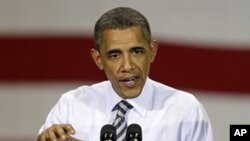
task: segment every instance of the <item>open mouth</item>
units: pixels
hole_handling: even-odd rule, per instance
[[[138,76],[132,76],[134,77],[130,77],[122,79],[120,82],[126,86],[126,87],[131,88],[135,87],[136,83],[139,78]]]

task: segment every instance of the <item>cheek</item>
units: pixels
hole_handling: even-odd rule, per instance
[[[151,63],[145,63],[144,66],[144,72],[147,73],[148,73],[150,69]]]
[[[150,70],[151,64],[151,59],[149,57],[148,59],[145,63],[144,66],[144,70],[146,74],[147,76]]]
[[[147,75],[149,71],[150,67],[150,65],[151,63],[149,58],[144,58],[146,59],[142,59],[142,60],[137,62],[137,65],[141,72],[144,73],[146,74],[144,75]]]
[[[115,63],[109,63],[111,64],[106,64],[105,69],[104,68],[106,75],[107,75],[109,79],[111,79],[115,77],[117,73],[116,74],[117,70],[117,66],[115,65],[113,64]]]

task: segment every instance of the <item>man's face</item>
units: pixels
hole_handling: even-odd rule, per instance
[[[95,62],[100,69],[105,71],[106,76],[111,82],[114,89],[119,96],[123,98],[132,98],[136,97],[140,94],[142,90],[150,70],[150,66],[153,61],[157,51],[157,42],[148,43],[144,37],[139,27],[132,27],[124,29],[108,29],[104,30],[102,36],[102,40],[99,52],[92,48],[92,56]]]

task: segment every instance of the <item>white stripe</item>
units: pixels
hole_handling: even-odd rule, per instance
[[[119,105],[120,107],[126,111],[128,108],[125,104],[121,102]]]
[[[113,124],[115,127],[121,120],[120,116],[119,118],[116,119]]]
[[[126,124],[125,120],[120,126],[116,129],[118,134],[120,133],[125,126]]]
[[[117,140],[118,141],[123,141],[124,138],[125,140],[126,133],[125,131]]]

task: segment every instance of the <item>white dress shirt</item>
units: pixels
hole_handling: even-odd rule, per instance
[[[193,95],[167,86],[147,78],[146,82],[141,94],[137,97],[133,99],[126,99],[134,107],[126,113],[126,118],[128,125],[135,123],[140,125],[142,129],[143,141],[212,141],[213,138],[211,125],[207,114],[204,108]],[[64,94],[50,112],[44,124],[39,131],[39,133],[48,128],[53,124],[67,123],[72,125],[76,131],[75,138],[86,141],[99,141],[101,128],[106,124],[112,124],[116,117],[116,113],[111,111],[113,108],[121,99],[112,88],[110,81],[105,81],[89,86],[83,86]]]

